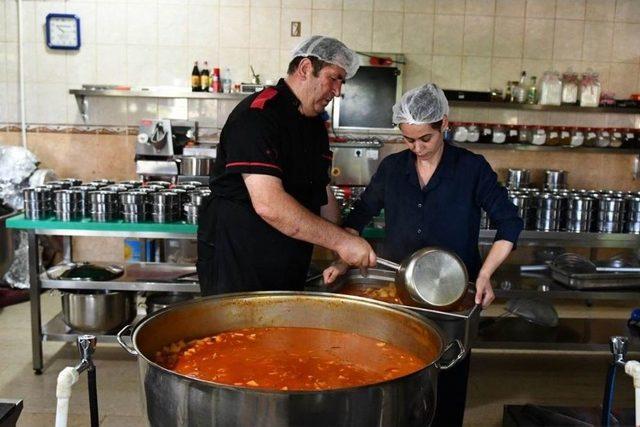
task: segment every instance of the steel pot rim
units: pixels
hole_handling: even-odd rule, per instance
[[[467,354],[467,350],[458,339],[448,344],[443,339],[444,333],[436,323],[410,310],[367,298],[349,295],[338,295],[326,292],[296,291],[259,291],[222,294],[201,298],[197,298],[177,303],[147,315],[135,324],[128,325],[121,329],[117,335],[119,344],[131,354],[141,358],[151,366],[182,380],[192,381],[202,384],[230,390],[256,394],[311,395],[349,392],[392,383],[412,377],[421,375],[426,371],[432,368],[439,370],[448,369]],[[149,358],[137,347],[137,337],[144,326],[149,324],[154,319],[181,307],[198,304],[210,300],[229,300],[253,298],[267,298],[270,297],[299,297],[323,299],[331,298],[352,301],[375,307],[385,311],[399,312],[404,316],[410,318],[431,328],[435,331],[441,347],[435,359],[421,369],[401,377],[374,383],[350,387],[321,390],[276,390],[236,386],[204,380],[177,373],[161,366]],[[454,359],[454,363],[445,368],[440,367],[438,363],[454,344],[458,345],[460,353]],[[131,347],[124,343],[121,336],[130,328]]]

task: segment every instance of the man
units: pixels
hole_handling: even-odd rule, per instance
[[[202,295],[242,291],[275,290],[301,290],[304,284],[314,243],[332,250],[350,264],[364,268],[376,265],[375,253],[366,241],[345,231],[334,224],[338,217],[337,204],[328,188],[331,159],[326,128],[320,116],[329,102],[339,95],[345,79],[353,76],[358,68],[358,56],[335,38],[314,36],[302,42],[294,51],[286,78],[241,102],[230,115],[222,131],[215,166],[210,180],[211,196],[201,208],[198,236],[198,271]]]

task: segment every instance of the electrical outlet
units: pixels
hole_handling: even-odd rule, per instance
[[[301,22],[299,21],[291,21],[291,23],[290,32],[292,37],[300,37],[301,33]]]

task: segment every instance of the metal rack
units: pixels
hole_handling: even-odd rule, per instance
[[[47,275],[38,271],[39,261],[38,241],[40,235],[114,237],[125,237],[173,239],[195,239],[197,226],[185,223],[165,224],[156,224],[148,223],[138,224],[118,222],[108,223],[95,223],[87,220],[70,222],[61,222],[54,219],[48,220],[26,220],[23,215],[18,215],[7,220],[7,228],[23,230],[27,232],[28,244],[28,256],[30,291],[31,334],[32,346],[32,366],[36,374],[41,374],[43,369],[43,360],[42,341],[74,341],[79,333],[64,325],[61,312],[45,325],[42,324],[40,294],[43,289],[101,289],[106,290],[199,292],[199,285],[195,283],[186,283],[151,281],[136,281],[126,274],[116,280],[110,282],[58,280],[49,279]],[[99,335],[100,342],[115,342],[115,335]]]

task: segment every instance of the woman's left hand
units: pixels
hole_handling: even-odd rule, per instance
[[[482,304],[483,309],[484,308],[488,307],[495,298],[490,279],[491,278],[487,276],[479,275],[476,281],[476,289],[475,304]]]

